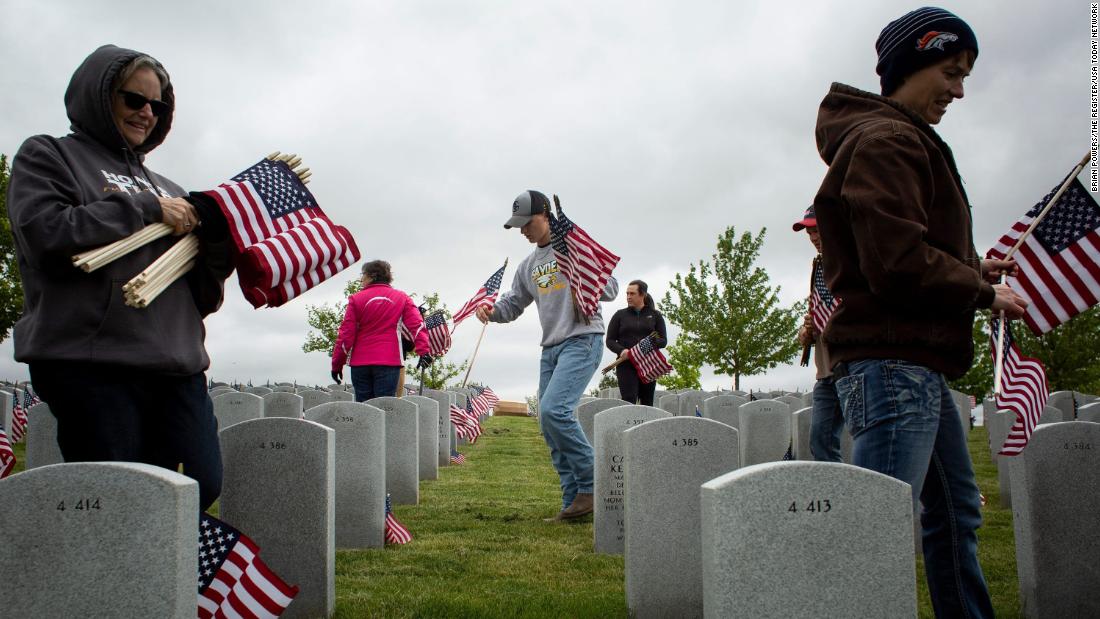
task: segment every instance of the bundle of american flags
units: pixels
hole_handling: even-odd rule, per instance
[[[300,589],[296,586],[289,586],[259,558],[259,548],[253,541],[231,526],[203,512],[200,517],[198,583],[198,618],[203,619],[211,617],[244,617],[248,618],[278,617],[290,604]]]
[[[405,544],[412,540],[412,534],[393,516],[391,498],[388,492],[386,496],[385,513],[385,530],[384,532],[385,542],[389,544]]]
[[[1009,456],[1018,455],[1026,446],[1048,399],[1048,391],[1045,369],[1039,360],[1023,355],[1012,336],[1011,323],[1006,322],[1004,326],[1004,355],[1000,391],[995,394],[997,408],[1012,411],[1016,414],[1016,419],[999,454]],[[1001,322],[998,316],[994,314],[991,326],[991,353],[995,367],[997,360],[997,341]]]
[[[654,332],[644,338],[626,351],[630,358],[641,382],[645,384],[652,383],[660,377],[670,373],[673,369],[659,349],[654,345]]]
[[[487,306],[491,308],[495,302],[497,298],[507,264],[507,259],[503,266],[491,275],[470,300],[468,300],[458,312],[453,315],[452,320],[454,326],[452,330],[462,321],[471,315],[474,314],[479,306]]]
[[[449,406],[450,420],[455,427],[456,435],[466,439],[473,444],[481,434],[480,420],[470,407],[470,403],[468,398],[466,410],[453,404]]]
[[[1008,278],[1009,286],[1030,303],[1022,319],[1037,336],[1049,331],[1096,304],[1100,298],[1100,209],[1094,196],[1086,189],[1077,173],[1084,166],[1080,164],[1073,174],[1029,210],[987,253],[987,257],[1001,259],[1010,256],[1016,260],[1019,271],[1017,276]],[[1064,184],[1066,189],[1021,244],[1014,255],[1012,250]]]
[[[230,182],[203,193],[215,201],[226,217],[231,235],[239,253],[237,259],[238,277],[243,294],[253,306],[277,307],[325,281],[360,259],[360,252],[350,232],[327,217],[292,166],[296,161],[269,156],[232,178]]]
[[[613,271],[620,258],[595,241],[581,228],[564,215],[558,196],[553,195],[557,212],[556,216],[550,215],[551,244],[559,271],[569,283],[576,306],[585,317],[593,316],[598,311],[600,299]]]

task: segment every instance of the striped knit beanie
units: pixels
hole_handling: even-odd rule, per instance
[[[976,58],[978,51],[976,36],[967,23],[952,13],[937,7],[924,7],[913,11],[889,23],[881,32],[875,45],[878,56],[876,72],[881,78],[882,95],[888,96],[894,92],[909,75],[967,49],[972,50]]]

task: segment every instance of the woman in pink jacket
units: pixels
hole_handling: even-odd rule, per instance
[[[351,377],[357,403],[377,397],[395,396],[403,360],[400,325],[402,321],[409,333],[414,334],[415,350],[421,357],[420,364],[426,367],[433,360],[429,355],[429,343],[420,312],[406,293],[391,287],[392,277],[390,263],[376,259],[362,266],[362,290],[350,297],[332,354],[332,378],[341,383],[345,363],[351,364]]]

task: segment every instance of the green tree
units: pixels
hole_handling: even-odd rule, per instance
[[[346,301],[334,304],[307,305],[307,324],[316,331],[309,332],[302,348],[304,352],[324,352],[330,356],[335,345],[339,328],[344,316],[346,308]],[[345,298],[361,290],[359,278],[348,281],[343,291]]]
[[[673,366],[673,372],[659,378],[658,383],[667,390],[688,389],[701,389],[701,368],[703,364],[702,356],[699,350],[686,338],[679,338],[675,344],[669,345],[666,349],[669,364]]]
[[[1045,367],[1049,391],[1072,390],[1087,393],[1100,393],[1100,360],[1095,353],[1100,347],[1100,307],[1093,307],[1042,336],[1036,336],[1020,321],[1013,322],[1013,334],[1022,354],[1039,359]],[[977,314],[974,327],[975,360],[968,373],[958,380],[950,382],[953,388],[980,398],[991,394],[993,386],[993,362],[990,352],[989,311],[982,311]]]
[[[594,397],[599,397],[599,391],[605,389],[617,389],[619,385],[617,378],[617,374],[613,371],[601,375],[601,378],[597,386],[590,391],[589,394]]]
[[[6,199],[10,175],[6,156],[0,153],[0,342],[10,336],[12,328],[21,315],[23,308],[23,291],[15,251],[14,240],[7,209]]]
[[[680,339],[698,351],[703,362],[713,367],[718,374],[733,376],[733,389],[739,389],[740,377],[756,375],[793,359],[801,349],[795,337],[798,323],[805,311],[804,301],[786,309],[780,306],[778,296],[781,287],[771,287],[769,277],[764,269],[753,266],[764,240],[766,228],[755,235],[744,233],[738,238],[732,225],[719,236],[713,262],[702,261],[691,265],[687,275],[677,274],[662,300],[665,316],[681,329]]]

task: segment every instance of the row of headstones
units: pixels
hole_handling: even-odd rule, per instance
[[[803,398],[803,405],[809,405],[809,399],[813,394],[788,391],[764,391],[748,392],[737,390],[721,390],[711,391],[688,389],[677,389],[675,390],[655,390],[654,401],[658,406],[662,397],[670,395],[698,394],[707,397],[718,395],[735,395],[749,399],[751,394],[752,399],[779,399],[789,396]],[[620,397],[620,390],[616,387],[602,389],[598,391],[597,397],[603,399],[612,399]]]
[[[999,454],[1016,419],[1015,413],[1005,410],[997,410],[995,402],[991,399],[985,399],[983,403],[984,424],[988,432],[988,445],[992,459],[998,470],[999,501],[1002,507],[1012,508],[1013,485],[1011,475],[1012,468],[1007,464],[1015,459],[1011,456],[1003,456]],[[1043,425],[1074,420],[1100,423],[1100,397],[1068,391],[1059,391],[1050,394],[1043,412],[1038,419],[1038,425]]]
[[[700,402],[693,398],[680,400],[679,415],[664,409],[671,416],[696,416],[695,411],[698,405],[701,417],[715,420],[739,430],[741,466],[783,459],[790,448],[790,460],[814,460],[810,449],[811,407],[802,407],[801,399],[784,401],[767,399],[748,401],[746,397],[731,395],[708,396]],[[595,447],[594,419],[599,412],[630,404],[619,399],[589,399],[578,406],[576,415],[582,430]],[[841,449],[843,461],[851,463],[852,441],[846,426],[841,433]],[[797,410],[792,409],[792,404],[800,406]]]
[[[425,433],[436,441],[426,451],[448,461],[454,433],[448,415],[440,416],[438,410],[454,402],[454,393],[425,390],[424,395],[373,399],[369,403],[331,402],[308,409],[304,418],[262,417],[229,425],[219,432],[224,468],[219,517],[248,534],[261,549],[264,560],[281,578],[301,588],[285,617],[329,616],[333,613],[335,595],[334,548],[378,548],[384,545],[385,497],[388,492],[395,503],[417,504],[420,452],[425,449],[419,427],[448,427],[445,441],[433,431]],[[17,616],[94,615],[109,607],[116,616],[195,616],[197,497],[193,481],[169,471],[126,462],[46,466],[0,481],[0,524],[21,543],[3,546],[0,565],[34,565],[14,579],[13,594],[19,603],[5,608]],[[123,543],[119,528],[137,528],[142,532]],[[64,550],[65,557],[38,552],[43,546]],[[133,554],[151,554],[155,561],[133,561]],[[120,611],[114,603],[120,595],[127,600]],[[36,556],[34,562],[16,560]]]
[[[595,415],[596,499],[594,542],[597,552],[624,553],[627,604],[634,616],[789,616],[804,611],[835,616],[914,616],[916,612],[913,505],[908,485],[877,473],[844,464],[809,462],[774,462],[741,467],[739,430],[712,419],[675,415],[650,407],[624,404]],[[1044,426],[1035,431],[1030,447],[1013,464],[1020,469],[1019,495],[1023,498],[1014,516],[1022,605],[1027,617],[1100,614],[1100,573],[1094,567],[1100,547],[1095,506],[1100,497],[1100,425],[1074,421]]]

